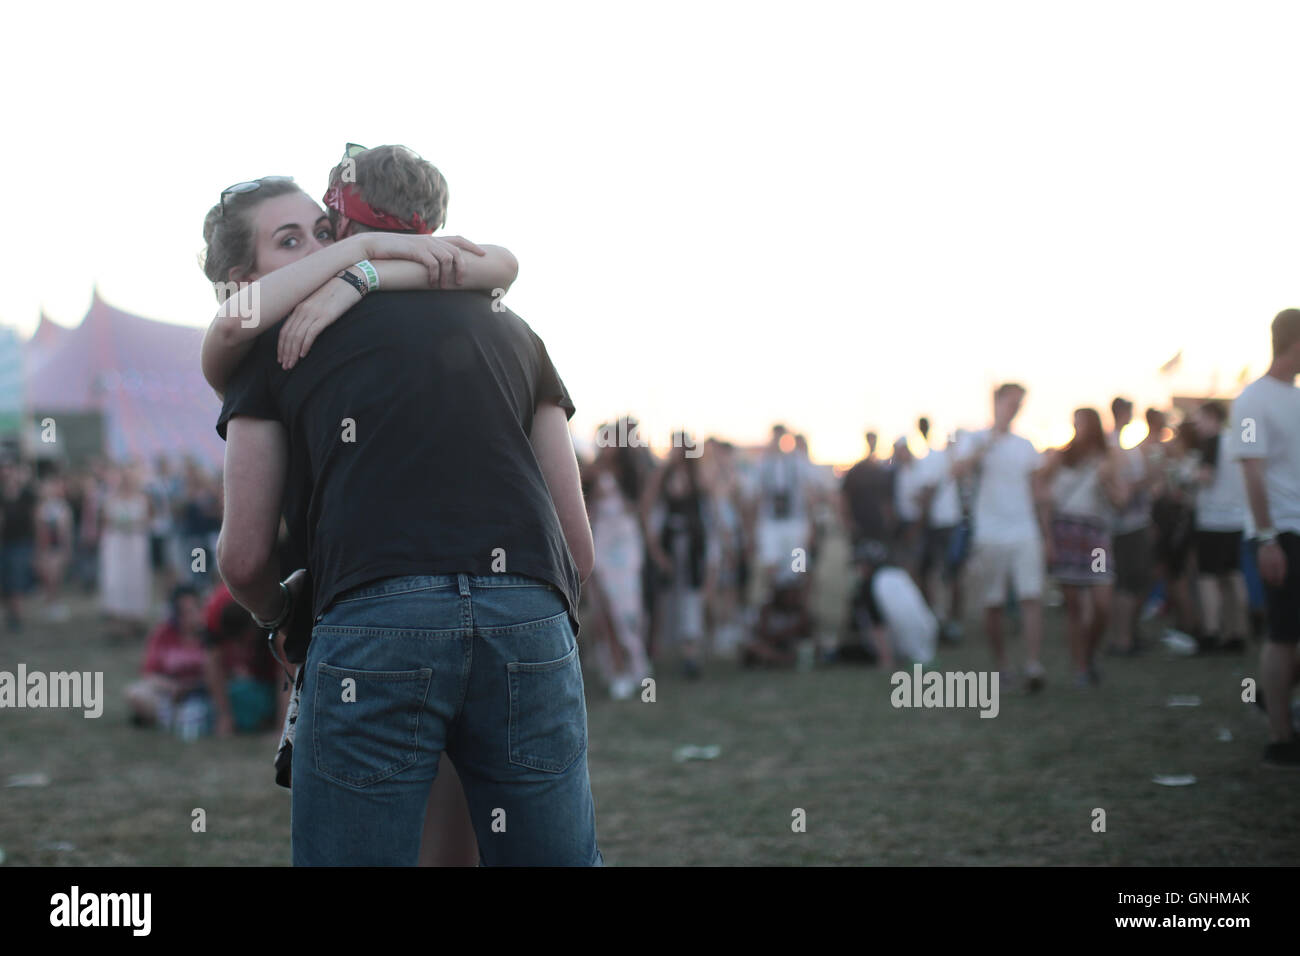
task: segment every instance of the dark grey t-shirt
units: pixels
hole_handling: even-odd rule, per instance
[[[540,403],[557,403],[571,418],[575,409],[541,339],[512,311],[494,311],[490,296],[474,292],[413,291],[376,293],[365,298],[318,337],[309,354],[287,373],[276,362],[278,327],[263,332],[229,384],[217,428],[224,440],[228,419],[239,415],[278,420],[286,426],[290,449],[283,509],[291,539],[311,572],[314,618],[345,590],[385,577],[448,573],[529,575],[554,585],[566,598],[575,632],[580,580],[529,438],[535,409]]]

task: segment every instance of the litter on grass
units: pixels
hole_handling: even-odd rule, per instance
[[[50,778],[45,773],[35,772],[37,773],[19,774],[11,775],[6,782],[6,787],[41,787],[48,786],[50,782]]]
[[[1171,653],[1178,656],[1192,656],[1198,652],[1199,646],[1194,638],[1185,633],[1172,629],[1167,629],[1161,640],[1162,645]]]
[[[716,745],[709,745],[701,747],[690,745],[686,745],[676,749],[673,754],[674,761],[683,762],[691,760],[712,760],[719,756],[722,749]]]
[[[1168,698],[1167,703],[1167,707],[1193,707],[1200,706],[1201,702],[1201,698],[1196,695],[1173,695]]]
[[[1152,778],[1154,783],[1164,786],[1175,787],[1189,786],[1197,783],[1197,778],[1193,775],[1157,775]]]

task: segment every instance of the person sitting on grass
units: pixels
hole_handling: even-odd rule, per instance
[[[859,544],[853,553],[860,580],[853,606],[862,617],[879,665],[887,672],[892,672],[896,661],[929,663],[934,657],[939,625],[911,575],[893,559],[887,545],[882,542],[868,540]]]
[[[205,680],[206,654],[203,641],[203,618],[198,590],[189,585],[180,585],[174,589],[171,598],[171,613],[168,619],[156,627],[148,639],[141,678],[125,688],[132,723],[138,726],[156,726],[169,727],[178,704],[185,698],[204,688]]]
[[[757,627],[753,635],[742,647],[742,661],[745,668],[760,665],[779,667],[792,667],[796,660],[796,649],[800,641],[812,639],[812,619],[804,601],[805,590],[802,585],[787,580],[776,585],[771,600],[761,608]]]

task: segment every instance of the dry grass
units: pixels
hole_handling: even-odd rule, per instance
[[[1264,720],[1239,698],[1241,677],[1254,674],[1254,659],[1166,659],[1160,654],[1108,663],[1102,688],[1085,692],[1065,686],[1060,618],[1049,613],[1049,689],[1036,698],[1004,694],[997,719],[981,719],[975,710],[896,710],[889,704],[887,674],[852,667],[801,673],[748,672],[715,661],[698,684],[683,682],[662,665],[655,703],[607,701],[594,675],[589,676],[590,763],[602,849],[610,865],[804,865],[808,864],[1185,865],[1295,864],[1300,856],[1300,823],[1290,808],[1297,777],[1261,768]],[[9,865],[281,865],[289,860],[289,793],[273,785],[270,761],[278,735],[192,743],[128,727],[121,691],[138,666],[140,647],[107,645],[85,604],[71,623],[50,626],[32,619],[22,633],[0,635],[0,669],[103,670],[107,702],[102,718],[88,721],[75,711],[0,710],[0,784],[12,774],[44,772],[48,787],[0,789],[0,841]],[[978,639],[944,651],[934,669],[975,669],[988,661]],[[710,762],[674,763],[672,750],[685,743],[718,744],[722,755]],[[1196,785],[1168,789],[1151,782],[1156,773],[1196,774]],[[822,581],[819,604],[830,611],[841,601],[843,581]],[[1199,694],[1200,708],[1168,708],[1170,694]],[[207,833],[191,832],[191,811],[200,806],[207,812]],[[807,833],[791,832],[793,809],[807,811]],[[1092,832],[1092,810],[1106,810],[1107,832]]]

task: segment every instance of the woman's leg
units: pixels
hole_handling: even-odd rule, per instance
[[[599,572],[591,577],[588,582],[592,613],[588,625],[592,632],[589,638],[596,668],[605,684],[612,688],[623,673],[616,653],[618,649],[609,607],[609,601],[603,588],[604,574]]]
[[[1170,578],[1169,592],[1175,615],[1175,624],[1178,630],[1186,634],[1193,634],[1199,629],[1192,594],[1190,573],[1184,567]]]
[[[1225,639],[1245,639],[1250,633],[1247,592],[1245,578],[1241,570],[1230,572],[1224,583],[1225,608],[1223,620],[1225,625],[1224,632]]]
[[[1066,617],[1067,642],[1075,675],[1085,674],[1087,666],[1083,628],[1083,602],[1079,587],[1074,586],[1062,586]]]
[[[1091,587],[1090,592],[1092,611],[1086,632],[1085,645],[1086,670],[1095,681],[1096,676],[1095,665],[1095,658],[1109,626],[1114,602],[1114,587],[1110,583]]]
[[[1197,590],[1202,611],[1203,637],[1218,640],[1222,635],[1222,603],[1220,581],[1218,576],[1202,573],[1198,575]]]
[[[438,775],[430,790],[422,834],[419,862],[419,866],[477,866],[479,862],[479,851],[460,779],[452,762],[444,752],[440,755]]]
[[[608,580],[609,587],[606,597],[610,628],[618,673],[638,683],[649,675],[649,664],[646,649],[645,631],[646,619],[640,593],[641,569],[639,563],[634,563]]]
[[[680,628],[679,633],[682,642],[681,649],[684,659],[694,666],[700,662],[704,625],[704,593],[702,588],[690,588],[683,586],[680,594],[678,607]]]
[[[163,675],[153,674],[144,677],[128,685],[125,692],[129,708],[134,718],[143,723],[153,724],[158,722],[163,713],[174,699],[178,690],[177,682]]]

